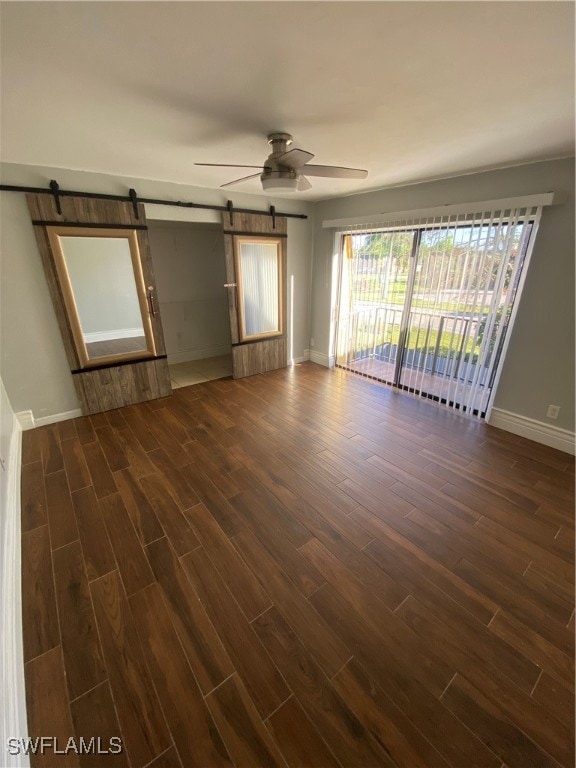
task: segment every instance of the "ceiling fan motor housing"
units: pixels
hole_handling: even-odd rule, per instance
[[[276,156],[284,154],[289,146],[293,143],[293,139],[290,134],[278,132],[268,134],[268,142],[272,149],[272,156]]]
[[[296,171],[278,163],[275,158],[280,157],[285,154],[293,140],[291,135],[286,133],[272,133],[268,135],[268,142],[272,148],[272,152],[267,160],[265,169],[261,175],[262,186],[264,190],[276,190],[280,191],[293,190],[297,190],[299,175]]]

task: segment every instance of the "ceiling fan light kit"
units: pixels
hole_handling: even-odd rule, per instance
[[[266,191],[296,191],[298,188],[298,178],[296,175],[290,176],[283,175],[278,172],[268,172],[261,175],[262,188]]]
[[[333,178],[364,179],[368,174],[367,170],[334,166],[308,165],[309,161],[315,158],[313,154],[298,148],[287,149],[293,142],[292,136],[286,133],[276,132],[268,135],[268,144],[272,147],[272,151],[262,166],[255,166],[209,163],[195,163],[200,166],[237,167],[260,167],[263,173],[257,173],[242,177],[220,186],[227,187],[260,176],[263,190],[268,191],[304,191],[313,187],[305,176],[309,175],[318,177]]]

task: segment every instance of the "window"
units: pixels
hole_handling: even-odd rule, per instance
[[[281,243],[279,239],[267,237],[255,237],[235,236],[235,247],[236,271],[238,287],[238,312],[240,341],[249,341],[257,339],[282,335],[282,297],[283,293],[282,282]]]

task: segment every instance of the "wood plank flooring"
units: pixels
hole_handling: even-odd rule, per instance
[[[23,434],[22,517],[24,651],[30,736],[56,736],[61,749],[70,737],[100,737],[104,749],[113,735],[122,739],[122,754],[34,755],[33,767],[215,768],[220,766],[348,768],[555,768],[574,764],[574,458],[384,386],[309,363],[246,379],[213,381],[177,390],[171,397],[29,431]]]

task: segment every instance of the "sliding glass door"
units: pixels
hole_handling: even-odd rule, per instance
[[[383,232],[348,234],[342,237],[342,259],[339,312],[339,328],[336,359],[337,364],[368,375],[373,375],[389,383],[393,383],[396,377],[397,349],[407,302],[407,293],[411,262],[416,237],[414,232]]]
[[[508,211],[506,216],[461,217],[452,222],[432,221],[417,225],[376,230],[364,228],[340,234],[341,260],[336,365],[481,416],[486,411],[518,288],[532,228],[531,218]]]

